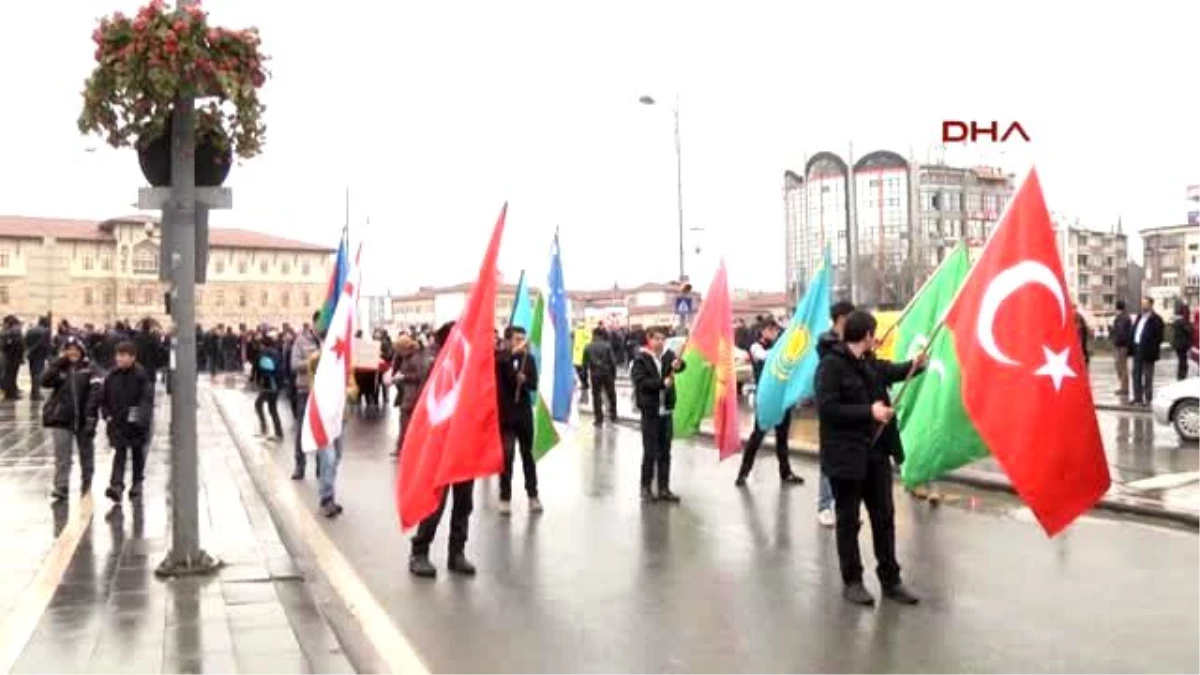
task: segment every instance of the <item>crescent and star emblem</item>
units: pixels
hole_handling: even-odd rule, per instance
[[[905,360],[911,360],[921,353],[929,343],[928,337],[923,334],[918,334],[910,345]],[[927,369],[938,374],[940,378],[944,380],[946,375],[945,366],[942,360],[937,358],[931,358],[927,364]]]
[[[1022,364],[1004,353],[997,344],[994,333],[994,325],[997,313],[1005,301],[1023,287],[1031,284],[1043,286],[1053,294],[1059,307],[1061,320],[1064,326],[1068,318],[1065,293],[1057,277],[1049,268],[1040,262],[1025,260],[1004,270],[991,281],[985,290],[977,319],[976,336],[981,346],[990,358],[1004,365],[1017,366]],[[1057,392],[1061,390],[1062,382],[1069,377],[1078,377],[1069,365],[1070,347],[1058,352],[1043,344],[1044,364],[1035,371],[1034,375],[1050,377]]]
[[[807,351],[811,343],[809,331],[803,325],[798,325],[787,338],[786,343],[781,346],[781,352],[772,369],[773,375],[782,381],[790,379],[791,370]]]
[[[468,361],[470,353],[470,346],[457,326],[451,332],[444,347],[445,354],[436,371],[432,373],[426,389],[425,400],[431,425],[436,426],[449,419],[456,410],[463,380],[463,372]]]

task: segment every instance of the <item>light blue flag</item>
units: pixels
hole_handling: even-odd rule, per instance
[[[574,395],[575,373],[573,362],[572,337],[568,299],[566,293],[558,235],[556,231],[552,246],[546,318],[542,336],[543,344],[540,359],[544,365],[540,388],[549,405],[553,419],[559,422],[568,422]]]
[[[528,334],[532,327],[533,319],[533,307],[525,277],[525,273],[522,269],[513,305],[509,323],[513,326],[523,328]]]
[[[781,423],[787,411],[803,399],[812,397],[815,393],[815,375],[819,359],[816,348],[819,336],[831,328],[831,263],[829,250],[826,246],[821,265],[816,271],[789,325],[769,352],[756,392],[756,417],[759,428],[770,429]]]

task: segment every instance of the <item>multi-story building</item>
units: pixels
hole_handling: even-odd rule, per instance
[[[1200,228],[1192,225],[1177,225],[1145,229],[1141,230],[1144,252],[1144,284],[1145,294],[1155,298],[1158,303],[1166,304],[1181,301],[1195,308],[1200,297]]]
[[[849,296],[852,277],[856,301],[870,305],[903,304],[940,261],[961,239],[978,248],[993,229],[1013,191],[1013,177],[993,167],[953,167],[941,164],[918,164],[892,151],[874,151],[849,164],[833,153],[821,152],[807,161],[803,177],[789,170],[784,177],[785,235],[785,263],[788,291],[796,299],[819,264],[824,246],[829,245],[834,269],[835,296]],[[852,270],[848,260],[856,260]]]
[[[1189,185],[1186,190],[1186,198],[1188,203],[1187,212],[1187,223],[1192,226],[1200,226],[1200,185]]]
[[[97,221],[0,216],[0,309],[26,320],[49,313],[78,325],[89,323],[98,325],[150,317],[170,326],[165,304],[167,285],[159,280],[161,232],[156,218],[136,216]],[[321,303],[330,272],[332,248],[239,229],[211,228],[206,283],[196,288],[197,321],[204,326],[291,322],[306,320]]]
[[[1128,259],[1127,237],[1118,225],[1107,231],[1096,231],[1083,228],[1077,221],[1069,223],[1060,217],[1055,219],[1055,234],[1069,296],[1078,306],[1085,317],[1096,327],[1108,326],[1115,313],[1115,304],[1118,299],[1129,300]]]

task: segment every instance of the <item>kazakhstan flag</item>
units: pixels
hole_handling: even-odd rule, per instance
[[[759,429],[771,429],[783,421],[785,413],[800,401],[815,395],[815,375],[819,360],[816,349],[819,336],[830,329],[831,285],[831,265],[829,248],[825,248],[822,263],[816,272],[789,325],[769,353],[756,391],[757,421]]]

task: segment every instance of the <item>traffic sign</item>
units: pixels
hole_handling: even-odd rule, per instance
[[[676,297],[675,304],[675,314],[682,316],[687,316],[692,314],[693,308],[693,297],[686,295],[682,295]]]

